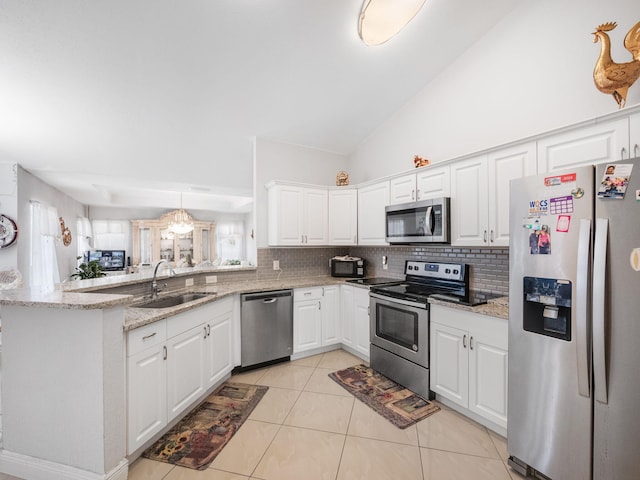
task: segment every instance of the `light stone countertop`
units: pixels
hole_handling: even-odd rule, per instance
[[[509,296],[504,296],[493,299],[489,299],[486,304],[474,306],[463,305],[438,299],[430,298],[429,303],[446,307],[463,310],[508,320],[509,316],[508,301]]]
[[[17,306],[76,309],[102,309],[121,305],[125,306],[124,330],[128,331],[229,296],[237,294],[330,285],[339,285],[345,283],[347,279],[328,276],[286,278],[279,280],[254,281],[250,280],[202,285],[163,294],[159,298],[194,292],[211,294],[210,296],[172,307],[164,308],[137,308],[134,302],[143,303],[131,295],[91,293],[82,290],[86,289],[95,289],[97,285],[83,283],[81,290],[43,292],[31,289],[20,289],[0,291],[0,305],[13,305]],[[508,297],[489,300],[487,304],[473,307],[456,304],[442,300],[430,299],[430,303],[501,318],[508,319]],[[137,275],[128,275],[125,283],[115,281],[116,277],[104,281],[104,288],[139,283],[147,278],[135,278]],[[359,288],[368,288],[368,286],[353,283],[349,284]],[[70,288],[73,284],[67,283],[65,288]]]

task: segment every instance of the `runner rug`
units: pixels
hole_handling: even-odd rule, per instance
[[[202,403],[191,412],[155,443],[144,452],[142,456],[150,459],[199,470],[205,469],[214,459],[244,422],[267,391],[269,387],[236,383],[225,383],[217,389]]]
[[[440,407],[366,366],[361,364],[342,370],[330,373],[329,377],[331,378],[361,401],[399,428],[404,429],[440,410]]]

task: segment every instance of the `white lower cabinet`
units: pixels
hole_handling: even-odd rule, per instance
[[[168,421],[170,422],[185,410],[204,393],[204,372],[205,326],[199,325],[167,341],[167,386],[168,408]]]
[[[160,432],[173,420],[187,411],[213,386],[232,370],[232,312],[233,302],[230,298],[217,301],[131,331],[127,335],[127,454],[133,453]]]
[[[369,290],[366,288],[357,287],[350,285],[341,285],[341,307],[342,329],[341,343],[345,346],[351,349],[362,358],[367,361],[370,359],[370,342],[369,303]]]
[[[301,288],[294,290],[294,325],[293,329],[294,341],[293,352],[297,353],[321,347],[339,343],[340,339],[340,330],[339,289],[337,285],[332,286]]]
[[[507,427],[507,414],[508,320],[502,319],[437,305],[431,305],[430,349],[431,348],[430,388],[437,394],[502,428]]]

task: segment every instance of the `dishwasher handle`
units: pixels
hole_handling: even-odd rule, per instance
[[[286,290],[272,291],[263,292],[247,293],[241,295],[241,301],[242,303],[250,301],[257,301],[261,300],[265,303],[271,303],[275,302],[277,298],[284,297],[290,297],[294,294],[291,289]]]

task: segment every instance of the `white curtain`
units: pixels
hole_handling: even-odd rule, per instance
[[[222,265],[226,264],[229,260],[246,260],[244,241],[244,223],[241,221],[233,221],[229,222],[216,223],[216,252],[218,259]]]
[[[30,287],[46,290],[53,290],[55,285],[60,282],[56,250],[56,242],[61,236],[58,212],[56,208],[36,201],[30,201],[31,215],[31,240],[30,263]]]
[[[81,257],[81,261],[84,261],[88,251],[92,249],[92,231],[91,224],[88,218],[84,217],[77,217],[77,256]]]
[[[93,239],[93,243],[96,250],[127,250],[130,240],[130,222],[126,220],[92,220]]]

